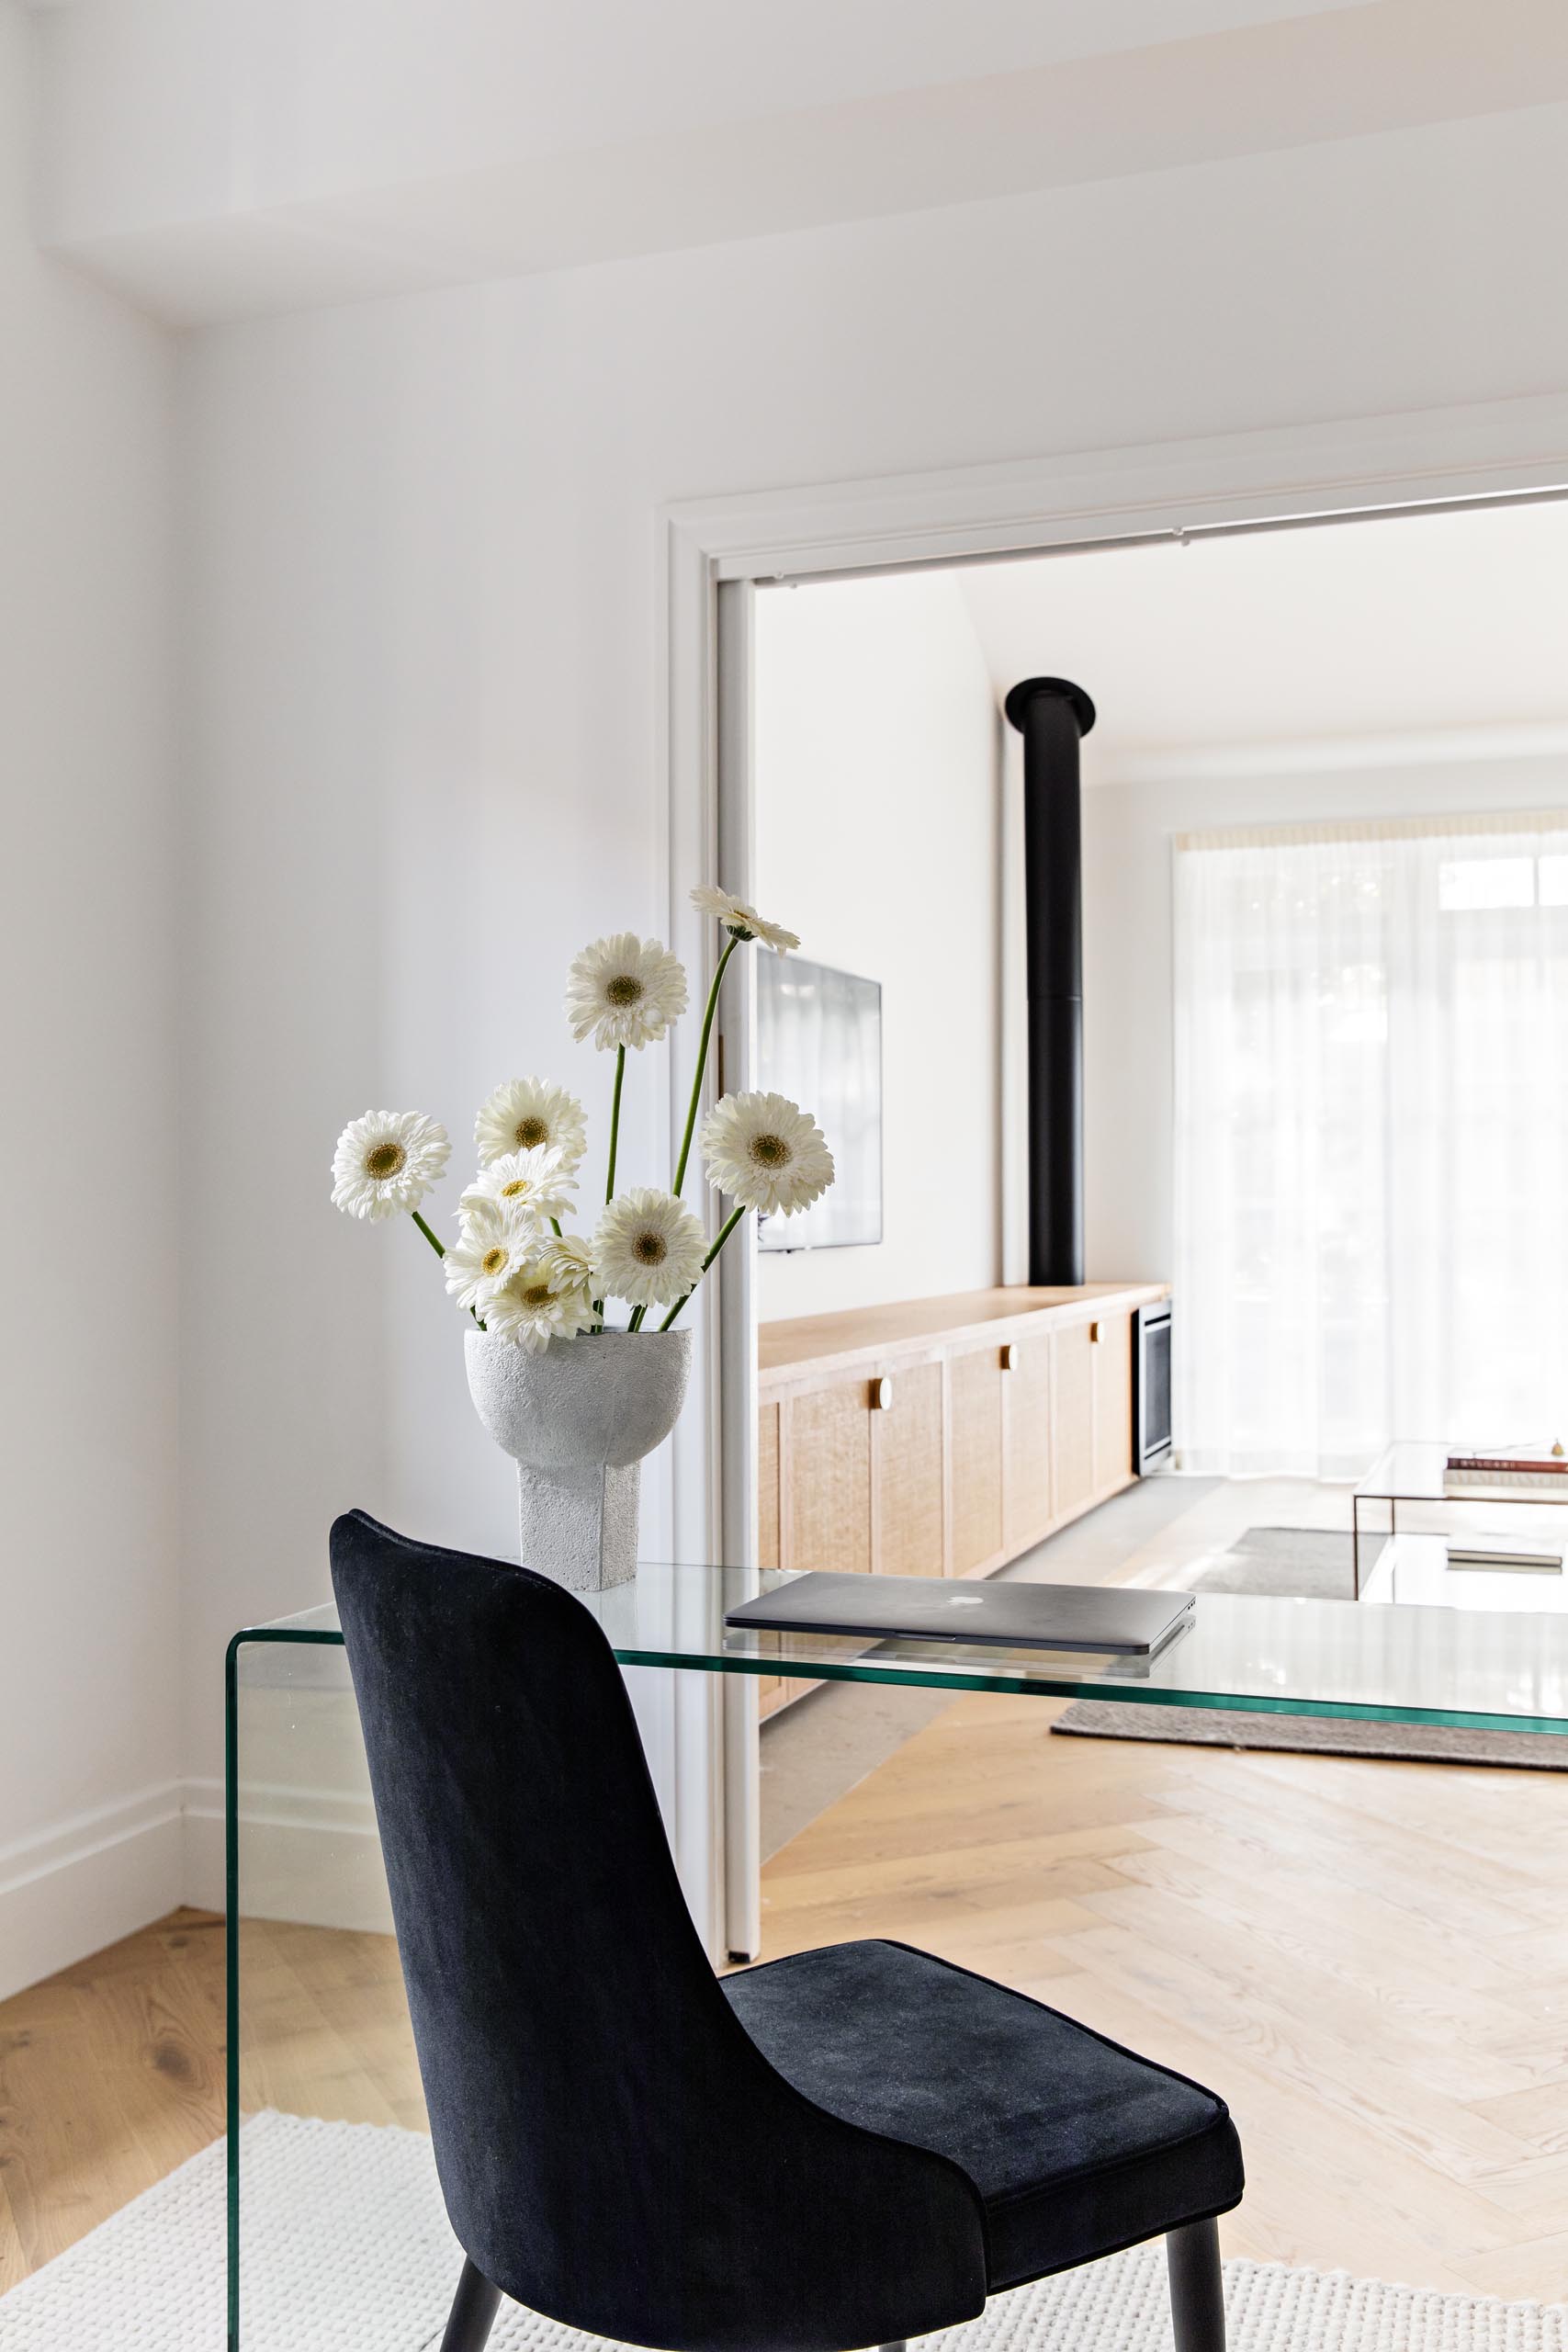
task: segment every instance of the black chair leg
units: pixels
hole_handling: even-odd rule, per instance
[[[502,2293],[470,2261],[466,2259],[442,2341],[441,2352],[483,2352],[502,2300]]]
[[[1167,2233],[1166,2241],[1175,2352],[1225,2352],[1225,2328],[1222,2270],[1216,2222],[1212,2219],[1192,2223]]]

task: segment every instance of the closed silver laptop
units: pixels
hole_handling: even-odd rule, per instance
[[[1195,1600],[1190,1593],[1097,1587],[809,1572],[726,1612],[726,1624],[747,1631],[843,1635],[1146,1656],[1158,1652],[1190,1621]]]

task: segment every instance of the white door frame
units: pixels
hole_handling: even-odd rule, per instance
[[[688,905],[693,884],[716,878],[743,893],[750,887],[749,839],[719,783],[749,764],[750,708],[723,712],[731,740],[721,761],[719,586],[990,557],[1026,556],[1241,526],[1361,519],[1391,510],[1568,490],[1568,395],[1556,395],[1039,458],[1011,463],[673,503],[660,513],[660,631],[663,651],[662,784],[668,810],[671,942],[703,985],[715,944]],[[688,1682],[677,1700],[673,1814],[678,1858],[699,1925],[714,1955],[755,1950],[755,1788],[745,1677]],[[750,1563],[753,1431],[739,1407],[753,1394],[750,1268],[738,1265],[728,1282],[700,1291],[693,1404],[675,1432],[672,1468],[676,1557]],[[727,1031],[727,1085],[747,1082],[749,1021],[741,1000]],[[673,1056],[671,1107],[678,1125],[690,1089],[691,1062]],[[739,1352],[739,1381],[727,1385],[722,1363]],[[734,601],[735,625],[750,637],[745,598]],[[726,645],[727,688],[739,672]]]

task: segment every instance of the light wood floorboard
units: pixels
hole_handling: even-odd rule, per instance
[[[1568,2007],[1562,1968],[1568,1925],[1568,1777],[1052,1739],[1048,1702],[990,1697],[961,1700],[776,1856],[764,1875],[764,1937],[771,1955],[854,1934],[896,1934],[1001,1978],[1222,2090],[1235,2109],[1248,2159],[1249,2196],[1222,2232],[1229,2251],[1504,2295],[1568,2297]]]
[[[1228,2251],[1506,2297],[1568,2298],[1568,1777],[1051,1738],[1052,1703],[989,1696],[959,1700],[779,1851],[763,1872],[767,1957],[858,1934],[899,1936],[1010,1983],[1220,2089],[1235,2109],[1248,2161],[1248,2198],[1223,2229]],[[0,2006],[0,2287],[48,2258],[220,2132],[222,2120],[222,1935],[220,1922],[184,1912]],[[418,2125],[423,2114],[394,1950],[388,1938],[254,1922],[246,1927],[245,2101],[355,2120]],[[1212,1499],[1176,1541],[1147,1546],[1136,1572],[1157,1582],[1225,1534]],[[1251,1517],[1308,1520],[1292,1498]]]
[[[764,1875],[768,1956],[863,1933],[902,1937],[1015,1984],[1223,2090],[1237,2115],[1248,2157],[1249,2196],[1224,2230],[1229,2250],[1472,2290],[1557,2299],[1568,2292],[1568,2008],[1562,1993],[1568,1937],[1568,1778],[1052,1740],[1046,1703],[987,1697],[960,1701],[777,1855]],[[34,2267],[220,2132],[221,2127],[222,1976],[220,1923],[183,1913],[0,2007],[0,2283]],[[423,2117],[394,1951],[384,1937],[254,1922],[246,1931],[246,2103],[417,2128]]]

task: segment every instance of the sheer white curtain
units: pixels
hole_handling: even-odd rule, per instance
[[[1180,1319],[1174,1405],[1176,1442],[1188,1469],[1350,1476],[1393,1436],[1524,1442],[1568,1431],[1568,816],[1413,825],[1189,837],[1176,846],[1176,1275]]]

